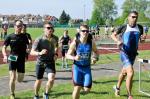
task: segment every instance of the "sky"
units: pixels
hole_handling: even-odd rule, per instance
[[[90,19],[92,14],[93,8],[93,0],[1,0],[0,7],[0,14],[27,14],[29,13],[37,15],[38,14],[42,15],[47,14],[54,16],[57,16],[55,17],[59,18],[63,10],[68,14],[74,19],[76,18],[85,19]],[[121,11],[120,7],[124,0],[115,0],[116,4],[117,3],[119,10],[118,9],[120,15]]]

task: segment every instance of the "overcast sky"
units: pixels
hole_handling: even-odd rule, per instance
[[[70,18],[78,18],[87,19],[91,18],[91,16],[93,8],[93,0],[1,0],[0,5],[0,14],[25,14],[29,13],[34,14],[41,14],[39,15],[47,14],[55,16],[56,16],[58,19],[63,10],[66,10],[64,11],[72,17]],[[116,0],[116,2],[119,7],[119,13],[121,12],[120,7],[122,4],[124,0]]]

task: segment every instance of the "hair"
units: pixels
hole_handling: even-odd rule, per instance
[[[65,28],[64,33],[68,34],[68,30],[66,29]]]
[[[80,26],[80,30],[82,26],[83,27],[89,29],[89,26],[85,24],[81,24]]]
[[[23,24],[23,27],[26,28],[28,26],[25,24]]]
[[[54,27],[52,23],[50,22],[44,22],[44,26],[47,24],[52,25],[50,26]]]
[[[130,11],[128,15],[129,17],[129,15],[135,13],[133,14],[138,15],[138,12],[136,11]]]
[[[23,24],[23,21],[19,20],[15,20],[14,23],[15,25],[17,21],[18,22],[19,22]]]

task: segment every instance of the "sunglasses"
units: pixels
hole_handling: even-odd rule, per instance
[[[89,30],[81,30],[81,32],[84,32],[89,33]]]
[[[130,16],[133,18],[137,18],[137,16]]]
[[[48,29],[48,30],[53,29],[53,27],[44,27]]]
[[[18,28],[22,27],[22,25],[14,25]]]

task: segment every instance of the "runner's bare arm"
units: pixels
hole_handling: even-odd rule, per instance
[[[32,46],[30,54],[35,56],[44,55],[42,54],[47,54],[48,50],[47,52],[47,49],[43,49],[39,52],[37,49],[38,45],[39,45],[40,39],[38,37],[34,42]]]
[[[56,61],[58,57],[58,48],[59,50],[58,42],[55,46],[55,51],[54,60]]]
[[[3,60],[5,62],[7,62],[7,53],[6,52],[7,46],[4,45],[2,48]]]
[[[92,64],[95,64],[97,60],[98,62],[99,58],[99,55],[95,42],[92,41],[92,49],[93,53],[92,58]]]
[[[117,45],[121,45],[122,43],[117,37],[117,33],[118,32],[114,31],[111,36],[112,39],[116,42],[117,42]]]
[[[75,39],[74,39],[70,45],[69,49],[66,55],[67,58],[73,60],[75,60],[75,56],[73,55],[75,51],[76,44]]]

